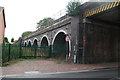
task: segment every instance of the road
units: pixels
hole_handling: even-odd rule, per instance
[[[37,74],[28,74],[16,76],[7,76],[7,78],[114,78],[118,77],[118,69],[117,68],[114,68],[110,69],[106,69],[92,70],[88,71],[78,72],[64,73],[49,74],[41,74],[43,73],[39,74],[41,73]]]

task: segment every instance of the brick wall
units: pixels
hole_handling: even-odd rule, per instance
[[[119,28],[115,28],[115,26],[111,27],[110,26],[108,27],[107,27],[104,25],[87,24],[85,24],[87,25],[86,28],[86,48],[85,52],[86,62],[91,63],[96,62],[94,63],[101,62],[108,62],[115,61],[117,58],[118,50],[118,46],[119,40],[118,42],[119,35],[118,35],[120,30]]]
[[[3,14],[3,10],[1,11],[0,12],[0,44],[4,43],[3,42],[4,36],[5,27]]]

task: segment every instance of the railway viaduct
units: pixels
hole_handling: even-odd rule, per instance
[[[26,47],[27,45],[32,46],[32,45],[45,46],[56,45],[62,47],[61,45],[68,43],[68,49],[66,54],[68,55],[73,62],[82,63],[88,63],[101,62],[105,62],[114,61],[118,59],[118,53],[120,53],[120,25],[119,27],[120,23],[120,0],[117,0],[113,2],[89,2],[85,3],[80,6],[80,11],[79,15],[73,16],[69,16],[65,15],[51,23],[48,26],[42,27],[35,31],[31,34],[23,38],[22,37],[22,42]],[[66,40],[66,36],[67,38],[67,43]],[[51,49],[54,50],[54,48]]]

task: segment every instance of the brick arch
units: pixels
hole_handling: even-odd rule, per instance
[[[28,42],[27,46],[30,46],[28,45],[32,46],[32,40],[29,39]]]
[[[52,45],[53,45],[56,38],[58,34],[62,32],[63,33],[66,35],[68,35],[67,31],[63,30],[59,30],[54,36],[52,41]],[[71,39],[70,39],[69,40],[69,56],[71,53]],[[69,39],[70,37],[69,35]]]
[[[24,41],[24,46],[27,46],[28,44],[28,42],[26,41]]]
[[[38,41],[40,41],[35,37],[33,40],[33,44],[31,45],[34,45],[35,39],[37,41],[37,45],[38,45]]]
[[[40,44],[41,45],[43,39],[46,38],[48,42],[48,46],[50,46],[50,42],[48,36],[46,35],[44,35],[41,37]]]

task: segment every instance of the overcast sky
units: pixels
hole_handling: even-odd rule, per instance
[[[36,23],[40,20],[46,17],[54,17],[52,16],[61,10],[62,10],[66,8],[66,6],[70,0],[0,0],[0,6],[4,7],[5,9],[6,25],[6,27],[5,36],[8,37],[9,41],[10,41],[12,37],[16,40],[19,38],[24,31],[34,31],[36,28]]]

